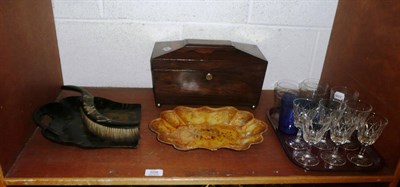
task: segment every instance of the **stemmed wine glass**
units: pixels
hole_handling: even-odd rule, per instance
[[[307,116],[307,112],[309,112],[303,107],[308,103],[312,103],[312,100],[304,98],[297,98],[293,100],[293,114],[294,124],[295,126],[298,130],[296,135],[295,138],[291,137],[286,140],[286,144],[290,146],[293,150],[297,151],[301,151],[306,149],[307,148],[307,144],[303,141],[302,132],[302,124],[306,122],[304,116]]]
[[[363,146],[358,153],[349,153],[347,156],[348,160],[357,166],[366,167],[373,165],[373,160],[372,162],[371,158],[366,155],[366,147],[370,145],[374,144],[381,134],[388,123],[388,119],[382,116],[375,113],[372,113],[367,119],[366,121],[360,124],[359,123],[357,137],[359,141]]]
[[[330,99],[344,103],[350,100],[357,100],[359,96],[359,92],[357,90],[344,86],[335,86],[330,89]],[[358,149],[358,144],[354,143],[356,142],[351,142],[350,139],[346,140],[345,144],[340,144],[342,145],[341,147],[346,150],[350,150],[349,151]]]
[[[321,153],[321,158],[327,163],[333,166],[343,166],[346,162],[346,156],[341,154],[339,154],[339,146],[345,143],[350,137],[353,133],[357,126],[357,124],[351,123],[352,114],[351,116],[345,109],[341,115],[338,111],[337,115],[333,118],[330,129],[330,137],[331,139],[336,145],[332,151],[326,151]]]
[[[323,99],[327,98],[329,85],[319,81],[321,80],[313,78],[309,78],[302,81],[299,86],[299,92],[300,97],[310,98],[311,99],[317,102],[318,102],[322,99]],[[326,134],[325,134],[322,139],[322,140],[313,146],[317,147],[318,149],[325,150],[329,150],[333,148],[333,145],[326,141]]]
[[[356,128],[355,130],[358,130],[359,125],[364,123],[367,118],[372,110],[372,106],[369,104],[363,101],[359,100],[350,100],[345,103],[346,111],[348,115],[348,118],[346,118],[347,122],[345,123],[351,123],[355,124]],[[346,143],[340,146],[346,150],[357,150],[359,146],[355,142],[351,142],[351,136]]]
[[[319,104],[309,99],[302,98],[294,99],[294,105],[297,105],[300,109],[305,111],[299,116],[302,120],[303,139],[307,142],[308,146],[307,151],[299,152],[293,156],[295,160],[299,163],[304,166],[315,166],[319,164],[319,160],[317,155],[314,155],[311,151],[312,145],[314,145],[321,140],[324,134],[328,129],[331,122],[331,118],[324,106],[317,106]]]

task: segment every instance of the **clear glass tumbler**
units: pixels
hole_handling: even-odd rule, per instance
[[[281,103],[281,100],[284,94],[289,93],[297,95],[299,90],[298,84],[296,81],[286,79],[280,80],[274,84],[274,107],[280,107]]]
[[[299,97],[302,97],[311,99],[318,102],[320,99],[327,98],[328,91],[329,85],[325,83],[320,82],[320,80],[319,79],[310,78],[303,80],[299,85]]]

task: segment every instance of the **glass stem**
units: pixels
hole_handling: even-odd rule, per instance
[[[364,157],[365,152],[366,150],[366,146],[362,146],[362,147],[359,152],[358,154],[360,157]]]
[[[326,143],[327,135],[327,133],[325,132],[320,142],[325,143]]]
[[[306,151],[307,151],[307,154],[305,155],[311,155],[312,153],[311,152],[312,148],[312,144],[310,143],[308,143],[308,147]]]
[[[297,134],[296,135],[295,142],[300,142],[302,137],[302,132],[300,128],[299,127]]]
[[[338,155],[339,145],[336,145],[333,150],[333,155]]]

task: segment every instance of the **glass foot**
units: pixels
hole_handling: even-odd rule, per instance
[[[350,153],[346,155],[348,156],[347,157],[349,161],[357,166],[364,167],[368,167],[373,165],[373,163],[371,159],[363,155],[358,154],[354,153]]]
[[[359,149],[360,147],[359,145],[353,142],[349,142],[349,143],[344,144],[340,146],[342,148],[347,151],[354,151]]]
[[[286,140],[286,144],[292,148],[293,150],[298,151],[306,150],[308,146],[304,141],[296,139],[294,136],[293,138],[289,138]]]
[[[346,164],[346,159],[344,155],[337,154],[333,154],[335,153],[328,151],[330,152],[322,152],[320,156],[321,156],[322,160],[330,165],[335,166],[342,166]]]
[[[320,161],[319,162],[318,156],[315,155],[306,151],[302,152],[298,152],[298,153],[293,155],[294,159],[300,164],[306,167],[314,166],[318,165]]]
[[[324,140],[325,141],[321,141],[314,145],[315,147],[321,150],[332,150],[334,147],[334,145],[330,143],[328,143],[328,142]]]

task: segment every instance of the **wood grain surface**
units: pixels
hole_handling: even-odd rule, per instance
[[[0,77],[1,81],[0,86],[0,124],[1,128],[0,133],[0,163],[4,171],[8,171],[26,142],[31,136],[36,126],[31,125],[33,112],[43,103],[56,97],[62,84],[61,69],[59,58],[52,8],[50,0],[32,1],[6,1],[0,1]]]
[[[141,138],[136,149],[119,148],[101,149],[85,149],[74,146],[68,146],[54,143],[45,139],[37,129],[11,170],[6,175],[6,184],[11,185],[34,184],[38,185],[53,184],[122,184],[229,184],[265,184],[288,183],[336,183],[359,182],[391,182],[394,177],[395,166],[387,165],[381,170],[377,172],[312,172],[303,170],[292,163],[286,156],[271,126],[267,121],[266,113],[273,104],[273,91],[262,91],[259,107],[254,110],[249,107],[237,107],[238,109],[252,112],[256,118],[267,122],[268,126],[267,132],[263,134],[264,140],[261,144],[253,145],[250,149],[243,151],[236,151],[225,149],[214,151],[200,149],[188,151],[178,151],[173,146],[161,143],[156,138],[156,134],[149,129],[148,125],[151,120],[158,118],[161,111],[174,108],[173,105],[156,108],[151,88],[135,89],[107,89],[98,88],[89,90],[97,96],[105,97],[116,101],[130,103],[140,103],[142,107],[142,115],[140,129]],[[164,173],[163,177],[148,177],[144,175],[146,169],[162,169]],[[59,97],[63,97],[76,93],[64,92]]]
[[[360,98],[373,106],[373,111],[381,114],[385,116],[389,119],[389,123],[380,138],[375,144],[375,147],[387,158],[386,163],[392,166],[399,165],[400,149],[400,140],[399,135],[395,132],[400,132],[400,116],[397,111],[400,111],[400,68],[399,64],[400,60],[400,18],[400,2],[393,0],[386,1],[360,0],[352,1],[340,1],[339,3],[325,62],[321,80],[337,86],[344,85],[355,89],[360,92]],[[398,183],[399,177],[396,178]]]

